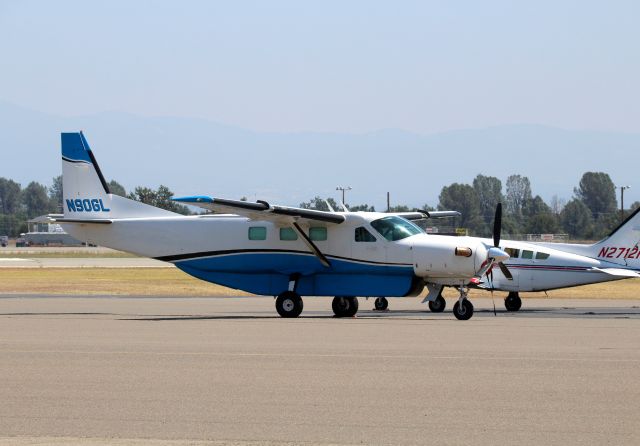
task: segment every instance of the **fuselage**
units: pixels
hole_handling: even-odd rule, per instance
[[[299,292],[308,295],[397,296],[413,295],[421,291],[424,282],[457,287],[481,268],[492,240],[472,237],[452,237],[419,233],[396,240],[390,240],[370,224],[385,217],[384,213],[345,213],[346,221],[340,225],[323,224],[309,225],[303,228],[330,263],[326,267],[292,229],[267,221],[258,221],[235,215],[208,215],[118,219],[109,225],[67,225],[67,229],[77,238],[121,250],[173,263],[182,270],[201,279],[257,294],[276,295],[286,289],[292,277],[297,277]],[[594,269],[616,266],[605,260],[559,250],[546,245],[504,240],[499,246],[512,257],[504,262],[514,278],[509,281],[496,266],[489,275],[482,277],[480,287],[508,291],[541,291],[620,279]]]
[[[600,272],[597,268],[619,268],[620,266],[604,259],[599,259],[554,248],[552,244],[540,244],[517,241],[503,240],[500,245],[510,256],[510,259],[504,262],[512,275],[514,280],[508,280],[499,268],[493,268],[491,274],[481,286],[485,288],[492,288],[498,290],[518,292],[528,292],[543,291],[608,281],[619,280],[623,278]],[[584,249],[585,255],[588,250]]]

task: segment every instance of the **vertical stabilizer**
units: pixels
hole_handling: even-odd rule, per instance
[[[64,217],[70,219],[130,218],[172,216],[178,214],[115,195],[111,194],[108,185],[88,144],[82,132],[78,133],[61,133],[63,186],[63,201]]]

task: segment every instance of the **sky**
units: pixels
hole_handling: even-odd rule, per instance
[[[640,133],[640,34],[638,1],[386,1],[226,1],[12,1],[0,1],[0,101],[56,115],[73,116],[115,111],[144,115],[200,118],[257,131],[362,133],[385,129],[398,129],[424,134],[519,123],[547,125],[572,130],[595,130]]]

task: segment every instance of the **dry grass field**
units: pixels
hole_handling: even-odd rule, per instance
[[[175,268],[141,268],[125,269],[91,268],[0,268],[0,294],[47,294],[108,295],[206,296],[241,296],[250,294],[208,283],[191,277]],[[547,292],[550,298],[566,298],[570,299],[587,298],[640,299],[640,278],[551,291]],[[472,290],[470,298],[490,298],[491,294],[486,291]],[[456,297],[456,291],[448,288],[445,292],[445,297],[452,298]],[[523,297],[544,297],[544,293],[523,293]],[[505,293],[497,292],[493,295],[497,298],[503,297]]]

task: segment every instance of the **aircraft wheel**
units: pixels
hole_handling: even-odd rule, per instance
[[[516,293],[510,292],[506,298],[505,299],[505,307],[507,311],[514,312],[520,310],[520,309],[522,305],[522,301],[518,294],[519,293]]]
[[[294,292],[290,291],[285,291],[278,296],[276,300],[276,309],[278,313],[281,317],[289,318],[293,318],[298,317],[301,313],[303,309],[303,301],[300,295]]]
[[[336,317],[354,317],[358,310],[358,301],[356,297],[349,297],[335,296],[332,302],[332,308],[334,313]]]
[[[443,312],[446,306],[446,300],[441,296],[443,295],[438,295],[436,299],[434,301],[430,301],[428,302],[428,306],[431,312],[438,313]]]
[[[375,299],[374,306],[375,310],[382,311],[387,310],[388,306],[388,300],[384,297],[379,297]]]
[[[458,300],[454,305],[453,312],[455,316],[458,320],[467,320],[471,318],[474,312],[474,308],[471,302],[466,299],[462,301],[462,306]]]

